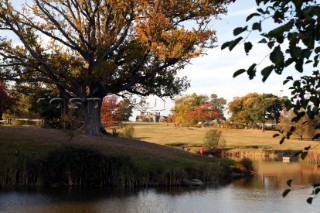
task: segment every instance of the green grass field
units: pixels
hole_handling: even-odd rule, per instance
[[[135,137],[140,140],[146,141],[163,145],[171,145],[179,147],[184,146],[190,147],[192,151],[197,151],[203,144],[203,139],[205,134],[210,128],[179,127],[176,127],[172,124],[160,123],[129,122],[125,125],[133,125],[135,129]],[[261,130],[243,129],[219,129],[223,132],[223,136],[226,141],[226,147],[244,147],[257,146],[277,150],[293,150],[302,149],[310,145],[317,150],[320,150],[319,142],[315,141],[299,140],[292,138],[280,145],[279,142],[281,138],[272,138],[276,131],[268,131],[262,132]]]

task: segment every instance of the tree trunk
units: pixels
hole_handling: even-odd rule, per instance
[[[93,135],[107,135],[107,133],[101,122],[101,112],[102,98],[95,98],[91,99],[88,99],[84,104],[83,102],[84,114],[84,123],[82,129],[81,127],[82,131],[86,134]]]

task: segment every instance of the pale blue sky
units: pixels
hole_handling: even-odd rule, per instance
[[[178,74],[181,76],[187,76],[191,82],[191,86],[184,94],[196,93],[209,95],[215,93],[219,96],[231,101],[233,97],[245,95],[250,92],[267,93],[272,93],[276,95],[290,95],[288,89],[281,84],[287,75],[298,75],[297,71],[291,70],[284,71],[283,75],[272,74],[269,78],[266,83],[262,83],[259,72],[254,80],[249,80],[246,74],[241,75],[236,78],[232,77],[234,71],[241,68],[248,68],[254,62],[260,62],[269,51],[263,46],[256,46],[247,57],[242,46],[237,47],[230,53],[228,49],[221,51],[220,45],[225,42],[233,39],[233,29],[240,26],[244,26],[246,16],[255,11],[255,0],[239,0],[234,3],[229,5],[229,11],[227,15],[221,16],[221,20],[213,20],[211,24],[212,28],[217,30],[218,43],[218,47],[207,52],[207,55],[192,60],[190,64]],[[165,110],[162,114],[168,114],[173,106],[173,102],[166,98]],[[151,110],[163,109],[164,105],[160,99],[156,101],[157,105]],[[149,97],[150,105],[153,106],[155,102],[155,97]],[[20,4],[25,1],[12,0],[13,4]],[[269,63],[267,58],[262,65]],[[250,39],[259,39],[253,35]]]

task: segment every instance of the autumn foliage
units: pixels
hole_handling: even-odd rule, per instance
[[[194,125],[200,122],[210,122],[214,120],[218,120],[223,118],[223,112],[224,106],[226,102],[224,98],[218,98],[216,94],[212,94],[210,98],[205,95],[199,95],[195,94],[184,96],[175,100],[175,106],[173,109],[173,115],[175,124],[182,125]]]
[[[101,108],[101,122],[104,127],[110,127],[110,126],[122,121],[127,121],[131,115],[132,113],[132,106],[128,102],[124,100],[120,101],[118,100],[117,96],[113,95],[111,96],[106,96],[103,100]]]
[[[293,110],[289,110],[289,111],[285,108],[282,113],[282,114],[280,118],[280,122],[277,126],[277,127],[280,131],[289,132],[289,131],[294,129],[293,134],[293,136],[297,137],[301,140],[308,138],[308,139],[313,138],[313,137],[317,132],[318,134],[317,127],[319,127],[320,121],[319,117],[313,118],[315,119],[311,119],[306,115],[304,115],[299,121],[295,122],[291,121],[296,117],[296,115]]]
[[[101,121],[103,126],[106,127],[110,126],[110,125],[116,121],[116,117],[114,113],[114,112],[117,107],[117,100],[115,96],[110,96],[112,97],[105,97],[102,103],[101,110]]]
[[[187,119],[194,121],[209,121],[214,119],[215,118],[223,115],[223,113],[219,111],[215,108],[213,104],[209,103],[206,103],[196,107],[190,111],[189,111],[187,115]]]
[[[278,123],[279,117],[283,107],[283,103],[286,99],[286,97],[279,97],[272,94],[266,94],[250,93],[246,95],[241,97],[235,97],[234,100],[228,103],[228,110],[232,115],[229,120],[234,123],[237,127],[241,128],[243,127],[247,128],[256,127],[261,125],[263,131],[265,125],[267,122],[272,123]]]

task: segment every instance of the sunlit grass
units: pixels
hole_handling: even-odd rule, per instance
[[[135,134],[136,138],[146,141],[163,145],[173,145],[178,144],[182,146],[184,145],[194,149],[194,151],[203,145],[203,139],[205,134],[209,128],[181,127],[176,127],[172,124],[160,123],[150,123],[130,122],[130,125],[133,125],[135,129]],[[280,137],[272,138],[276,131],[268,131],[262,132],[261,130],[243,129],[219,129],[221,130],[226,141],[226,147],[248,147],[255,146],[277,150],[298,150],[310,145],[317,150],[320,150],[319,142],[315,141],[300,140],[293,138],[286,140],[283,144],[279,145]]]

